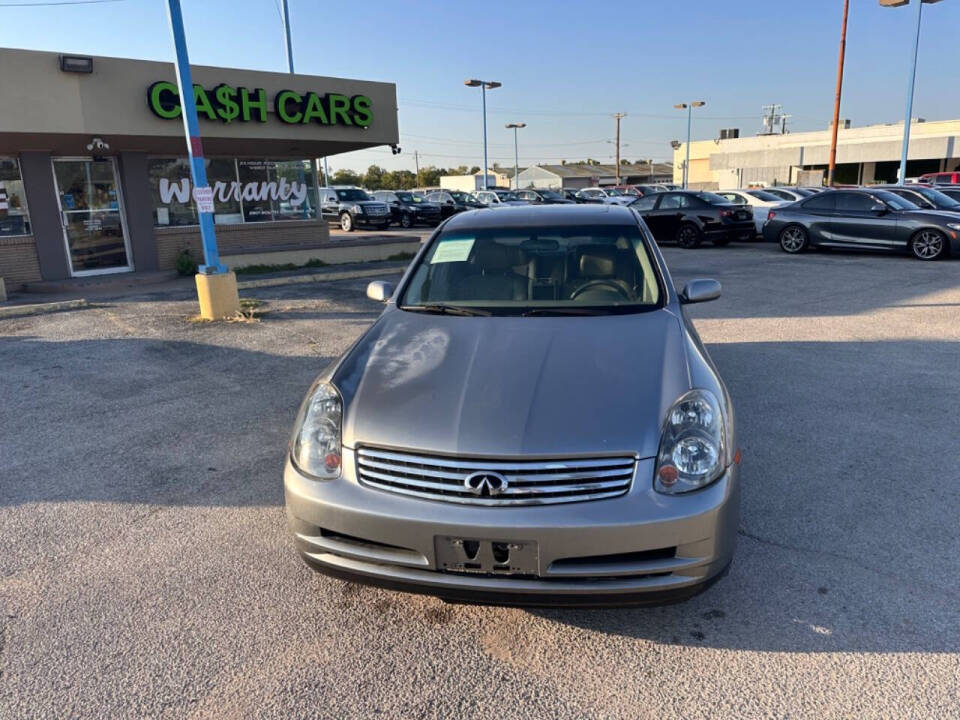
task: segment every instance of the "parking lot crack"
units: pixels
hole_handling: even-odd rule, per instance
[[[761,537],[740,527],[737,534],[761,544],[803,554],[826,556],[854,565],[859,568],[902,584],[921,585],[955,599],[960,599],[960,594],[953,589],[933,584],[911,577],[904,577],[878,568],[865,563],[857,558],[828,550],[811,548],[793,544],[780,542]]]

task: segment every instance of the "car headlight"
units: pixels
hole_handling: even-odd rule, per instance
[[[960,231],[960,223],[947,223],[947,227],[951,229],[956,231]]]
[[[336,388],[327,383],[317,383],[309,392],[301,408],[294,430],[291,446],[291,457],[295,465],[303,472],[320,479],[332,479],[339,477],[341,469],[341,449],[342,401]]]
[[[364,207],[358,204],[355,204],[351,206],[351,210],[355,212],[356,213],[360,213],[360,214],[364,213]]]
[[[670,409],[663,427],[654,480],[654,487],[659,493],[674,494],[688,492],[704,487],[720,477],[728,465],[724,419],[719,403],[712,392],[702,389],[694,389],[681,396]]]

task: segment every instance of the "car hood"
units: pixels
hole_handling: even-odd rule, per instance
[[[662,421],[670,405],[690,387],[682,326],[673,312],[661,310],[631,315],[580,317],[458,317],[405,312],[391,307],[340,362],[331,379],[343,395],[345,405],[343,439],[345,446],[374,445],[437,453],[483,456],[504,455],[569,455],[626,452],[649,458],[657,454]]]

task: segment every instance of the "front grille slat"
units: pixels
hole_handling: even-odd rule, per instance
[[[360,447],[357,452],[357,475],[361,485],[408,496],[456,503],[489,506],[536,505],[577,502],[615,497],[628,492],[636,467],[636,459],[631,457],[572,458],[533,460],[483,459],[428,455]],[[498,474],[507,484],[496,492],[477,493],[466,485],[466,478],[485,471]]]

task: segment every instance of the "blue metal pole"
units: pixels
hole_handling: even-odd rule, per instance
[[[293,59],[291,35],[290,20],[288,5],[288,0],[282,0],[282,9],[285,38],[288,66],[288,72],[292,75],[294,72],[294,63]]]
[[[207,179],[194,97],[192,77],[186,44],[180,0],[168,0],[168,13],[176,54],[176,73],[193,186],[195,192],[199,189],[209,189]],[[226,273],[228,269],[220,263],[215,233],[213,213],[207,212],[199,212],[199,205],[198,211],[205,263],[198,268],[199,272],[207,275]]]
[[[902,150],[898,183],[904,184],[906,177],[906,168],[911,125],[912,109],[920,32],[923,0],[916,0],[918,9],[917,11],[915,36],[912,57],[912,62],[908,85],[906,111]]]
[[[690,157],[691,126],[692,118],[692,103],[688,107],[688,121],[686,145],[686,157],[684,166],[683,183],[683,189],[687,189]]]
[[[484,163],[483,170],[483,186],[484,190],[488,190],[487,171],[487,164],[488,160],[487,147],[486,107],[485,102],[485,98],[486,82],[481,82],[482,98],[483,132],[483,159]]]

